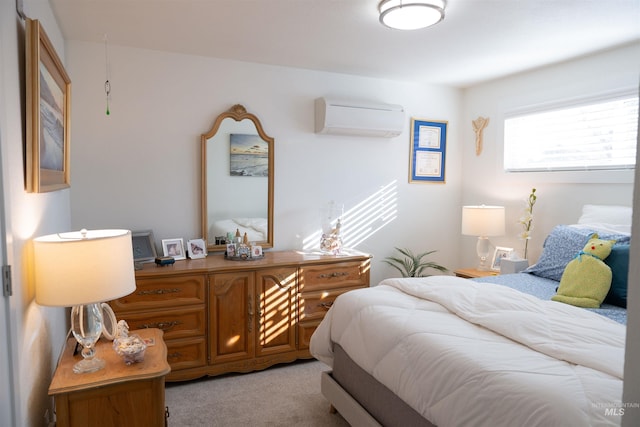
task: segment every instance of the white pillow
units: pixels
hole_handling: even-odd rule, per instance
[[[621,225],[631,226],[632,222],[632,208],[627,206],[607,205],[592,205],[588,204],[583,206],[582,214],[578,221],[578,224],[598,224]]]
[[[631,225],[621,224],[592,223],[586,223],[582,224],[572,224],[568,226],[572,227],[582,229],[590,230],[599,234],[614,234],[631,235]]]

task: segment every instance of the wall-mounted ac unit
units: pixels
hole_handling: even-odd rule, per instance
[[[384,137],[389,138],[400,135],[404,127],[405,117],[404,108],[399,105],[368,103],[347,101],[334,99],[318,98],[315,102],[315,132],[319,133],[358,136]]]

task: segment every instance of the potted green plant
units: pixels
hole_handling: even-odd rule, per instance
[[[395,250],[404,256],[403,258],[395,256],[386,257],[383,261],[399,271],[402,275],[402,277],[423,277],[430,276],[430,274],[424,274],[424,271],[428,269],[434,269],[443,272],[448,272],[447,268],[437,263],[431,261],[425,260],[425,257],[437,251],[429,251],[417,254],[415,254],[409,249],[395,247]]]

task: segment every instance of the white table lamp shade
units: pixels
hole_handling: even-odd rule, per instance
[[[501,206],[488,206],[483,205],[479,206],[463,206],[462,217],[462,234],[466,235],[487,237],[492,236],[499,236],[505,234],[505,208]]]
[[[70,306],[90,304],[113,300],[127,295],[136,290],[131,233],[129,230],[83,230],[79,232],[59,233],[34,239],[35,291],[37,304],[48,306]]]

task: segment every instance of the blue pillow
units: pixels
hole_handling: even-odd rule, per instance
[[[626,308],[627,306],[627,288],[629,264],[629,244],[617,244],[613,246],[611,254],[605,259],[605,263],[612,269],[612,282],[611,287],[604,301],[606,303]]]
[[[538,262],[524,271],[535,275],[541,277],[557,281],[559,282],[566,266],[584,247],[594,231],[586,228],[563,225],[557,225],[545,239],[542,252]],[[630,240],[630,236],[626,235],[606,233],[598,233],[599,237],[603,239],[616,240],[617,243],[628,243]]]

